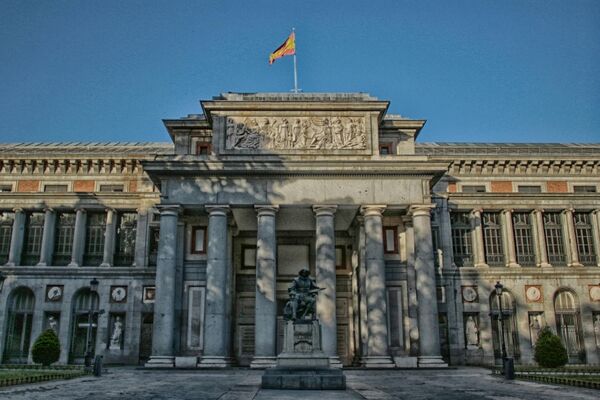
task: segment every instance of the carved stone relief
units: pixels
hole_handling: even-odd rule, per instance
[[[335,150],[350,149],[355,150],[366,149],[367,141],[364,117],[256,117],[227,117],[226,122],[226,149],[294,150],[315,150],[322,149]]]

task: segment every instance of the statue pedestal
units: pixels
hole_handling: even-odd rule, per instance
[[[322,352],[319,320],[299,320],[297,321],[287,321],[284,333],[284,350],[277,358],[277,367],[266,369],[262,377],[262,388],[269,389],[299,389],[322,390],[344,390],[346,386],[345,376],[340,368],[330,368],[329,357]]]

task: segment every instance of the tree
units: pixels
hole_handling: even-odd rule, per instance
[[[32,348],[32,358],[35,363],[40,363],[45,366],[48,366],[57,361],[60,356],[60,343],[58,337],[53,329],[48,329],[43,332],[40,335],[36,340]]]
[[[551,368],[555,368],[563,366],[568,362],[568,355],[566,350],[560,339],[557,335],[553,334],[549,327],[544,327],[540,332],[535,346],[534,359],[541,367]]]

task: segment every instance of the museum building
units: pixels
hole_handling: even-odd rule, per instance
[[[55,329],[61,341],[60,363],[81,363],[87,350],[104,357],[105,362],[180,367],[272,366],[282,347],[283,313],[290,283],[301,268],[308,268],[321,291],[316,300],[324,351],[335,366],[423,367],[465,364],[490,365],[500,362],[503,346],[517,364],[533,364],[533,348],[541,327],[548,326],[562,338],[572,364],[600,364],[600,144],[420,143],[416,140],[425,122],[387,113],[389,103],[363,93],[226,93],[201,102],[203,113],[163,121],[173,143],[30,143],[0,144],[0,351],[1,363],[31,363],[30,346],[43,329]]]

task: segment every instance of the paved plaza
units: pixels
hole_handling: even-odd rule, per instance
[[[345,391],[313,391],[259,390],[261,371],[245,369],[233,369],[225,371],[189,370],[170,371],[144,370],[128,368],[111,368],[101,378],[87,377],[66,381],[60,381],[0,389],[0,398],[7,400],[25,399],[29,400],[106,399],[206,399],[232,400],[339,399],[409,399],[413,400],[428,399],[503,399],[598,399],[599,392],[595,390],[520,381],[507,382],[500,378],[491,375],[489,370],[478,368],[462,368],[442,370],[345,370],[349,388]]]

